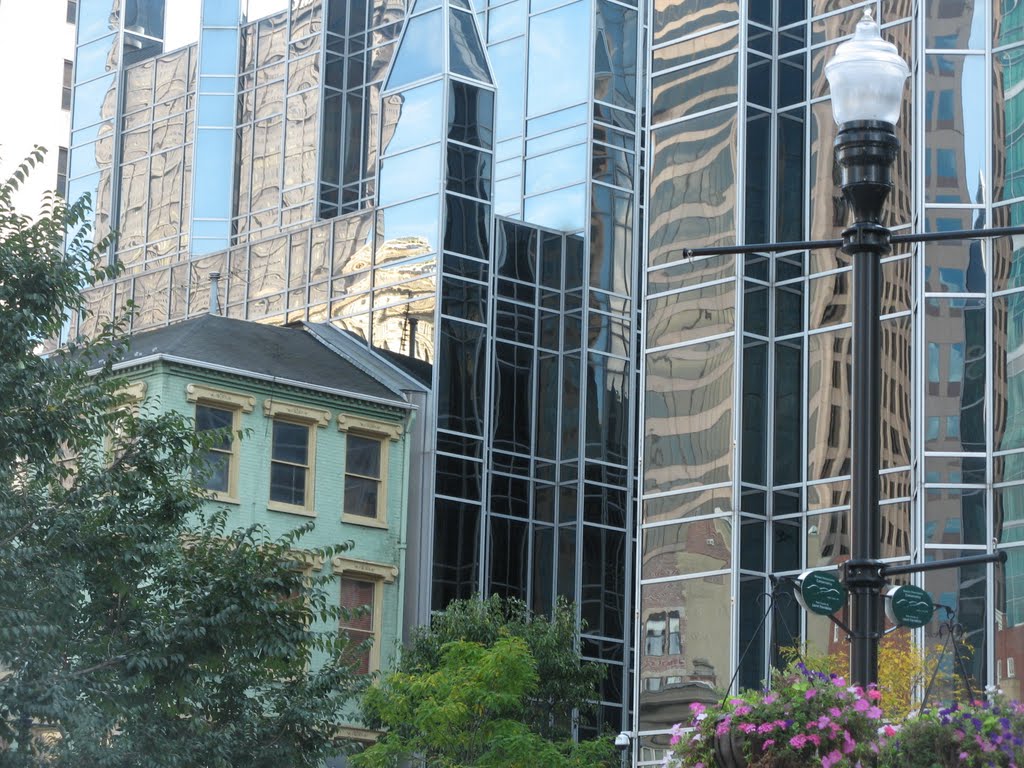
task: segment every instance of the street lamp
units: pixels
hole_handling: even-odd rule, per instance
[[[845,582],[852,596],[850,673],[853,683],[865,686],[878,680],[878,645],[884,629],[882,620],[884,572],[880,557],[879,469],[880,395],[880,321],[881,257],[889,253],[891,233],[881,222],[885,201],[892,187],[891,166],[900,147],[894,128],[899,116],[904,83],[911,72],[892,44],[882,40],[877,22],[866,9],[852,39],[838,46],[835,56],[825,65],[838,132],[834,145],[836,161],[840,166],[843,195],[852,210],[854,223],[843,232],[842,250],[853,259],[853,364],[852,403],[854,423],[852,479],[853,526],[852,557],[845,565]]]

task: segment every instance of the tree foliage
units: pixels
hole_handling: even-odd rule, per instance
[[[435,616],[431,626],[417,629],[398,667],[362,697],[365,720],[386,730],[379,742],[352,760],[361,768],[391,768],[417,755],[433,768],[511,768],[540,766],[544,768],[598,768],[612,765],[616,757],[610,738],[574,743],[571,738],[574,712],[592,710],[603,672],[599,665],[581,660],[573,609],[565,601],[558,604],[551,618],[532,616],[523,601],[493,596],[487,600],[473,599],[455,602]]]
[[[230,529],[224,511],[205,516],[201,478],[204,451],[220,435],[197,435],[190,419],[174,414],[136,413],[124,400],[125,383],[112,372],[119,348],[119,326],[107,323],[98,338],[71,343],[65,354],[36,355],[40,343],[59,335],[68,313],[84,311],[80,290],[117,275],[114,268],[98,266],[104,242],[92,248],[86,217],[89,202],[48,199],[42,216],[33,222],[13,212],[11,194],[42,156],[37,151],[0,190],[0,501],[0,765],[147,767],[316,766],[339,749],[334,730],[347,701],[359,688],[347,640],[336,631],[339,609],[323,588],[330,576],[306,578],[294,560],[305,528],[272,540],[262,528]],[[317,550],[304,556],[327,559],[339,550]]]

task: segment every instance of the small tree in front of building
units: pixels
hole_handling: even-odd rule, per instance
[[[197,435],[191,420],[179,415],[137,413],[124,399],[125,384],[113,374],[119,327],[110,323],[97,339],[72,343],[66,353],[41,357],[38,347],[61,332],[68,314],[83,312],[80,289],[114,278],[118,270],[99,264],[104,244],[91,248],[86,218],[88,201],[49,200],[42,216],[33,222],[12,210],[12,193],[42,156],[37,151],[0,190],[0,719],[0,765],[178,768],[315,767],[346,746],[335,737],[347,701],[363,687],[354,670],[354,649],[337,629],[338,602],[324,590],[327,579],[295,567],[303,529],[275,540],[259,527],[231,530],[223,513],[203,515],[203,457],[217,435]],[[304,553],[307,558],[330,558],[337,549]]]
[[[580,658],[574,612],[569,604],[560,600],[550,617],[532,615],[523,601],[493,596],[487,600],[473,599],[454,602],[434,616],[430,626],[417,629],[397,668],[362,696],[366,722],[385,731],[378,742],[352,759],[358,768],[391,768],[417,756],[433,768],[511,768],[541,766],[545,768],[600,768],[619,764],[610,735],[577,743],[571,739],[574,717],[592,714],[604,672],[600,665]]]

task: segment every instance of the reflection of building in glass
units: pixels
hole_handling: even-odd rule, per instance
[[[221,304],[227,316],[278,324],[326,320],[364,341],[431,387],[427,421],[436,438],[418,486],[422,512],[411,516],[406,614],[416,623],[453,598],[483,591],[519,596],[541,612],[562,596],[578,604],[586,654],[608,666],[599,722],[582,723],[583,732],[627,726],[632,630],[632,543],[637,389],[640,109],[638,10],[615,0],[578,0],[529,10],[524,3],[406,0],[137,0],[81,0],[72,173],[72,193],[91,192],[97,204],[97,235],[120,232],[109,254],[125,268],[122,277],[88,292],[94,316],[75,322],[69,332],[89,334],[132,300],[136,331],[171,324],[206,312],[209,273],[220,272]]]
[[[783,603],[760,638],[754,637],[769,574],[795,574],[808,567],[835,567],[850,555],[850,446],[858,425],[850,406],[852,289],[848,258],[835,252],[802,252],[685,260],[681,249],[724,242],[792,241],[838,237],[848,215],[838,194],[832,149],[835,132],[822,69],[839,39],[850,35],[863,10],[824,0],[801,3],[689,3],[655,2],[651,13],[651,95],[641,531],[637,722],[641,759],[655,760],[670,721],[699,699],[696,650],[688,653],[685,639],[670,672],[663,672],[670,613],[678,612],[680,626],[699,597],[721,593],[736,606],[706,614],[729,649],[721,669],[738,670],[741,685],[758,685],[777,645],[802,639],[821,650],[838,651],[844,640],[829,623]],[[884,263],[882,354],[882,552],[886,558],[918,560],[1024,544],[1017,511],[1024,502],[1024,407],[1017,391],[1022,245],[1007,238],[993,242],[942,242],[896,250]],[[883,21],[885,33],[915,67],[898,131],[903,139],[888,216],[893,227],[936,231],[1018,223],[1024,158],[1019,147],[1022,21],[1015,3],[922,3],[868,2]],[[1024,658],[1024,609],[1024,551],[1014,549],[1007,567],[931,574],[920,583],[957,611],[974,649],[970,669],[983,682],[1012,679]],[[672,557],[664,556],[664,532],[677,527],[727,525],[738,556],[720,563],[701,557],[711,538],[675,535]],[[921,640],[937,642],[935,624],[921,631]],[[755,650],[740,662],[740,651],[753,639]]]

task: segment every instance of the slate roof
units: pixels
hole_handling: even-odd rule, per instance
[[[214,367],[242,375],[253,374],[262,378],[273,377],[294,384],[330,389],[393,402],[396,406],[408,407],[406,398],[330,349],[304,330],[263,324],[207,314],[165,327],[135,334],[128,339],[128,350],[116,368],[154,357],[170,358],[207,368]]]

